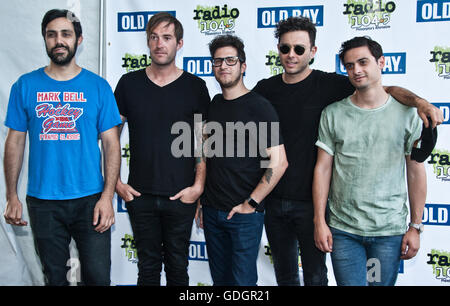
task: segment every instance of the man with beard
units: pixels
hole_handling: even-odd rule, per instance
[[[201,114],[204,119],[210,99],[205,81],[177,67],[175,61],[177,52],[183,45],[183,28],[180,22],[169,13],[162,12],[154,15],[149,21],[146,28],[148,46],[150,51],[151,65],[144,69],[123,75],[116,86],[115,94],[122,120],[128,122],[131,160],[129,176],[126,185],[119,179],[116,186],[117,193],[125,200],[136,244],[138,259],[138,285],[160,285],[160,276],[163,262],[165,268],[167,285],[189,286],[189,278],[187,273],[189,244],[197,200],[203,192],[205,176],[205,162],[201,159],[195,159],[192,138],[191,155],[178,157],[178,152],[172,152],[172,144],[178,136],[171,131],[175,124],[181,122],[189,125],[191,132],[199,126],[194,126],[194,114]]]
[[[208,122],[206,126],[205,135],[211,134],[204,146],[207,165],[205,192],[201,199],[203,224],[211,274],[214,284],[220,286],[257,286],[257,259],[264,221],[264,199],[278,182],[287,167],[286,155],[278,126],[278,117],[270,102],[256,93],[249,91],[243,83],[243,75],[246,69],[244,45],[240,38],[230,35],[222,35],[212,40],[209,45],[215,77],[223,92],[215,96],[208,111]]]
[[[7,203],[4,215],[7,223],[18,226],[25,226],[29,223],[22,217],[22,204],[17,193],[17,185],[23,160],[27,131],[29,135],[29,159],[27,201],[31,226],[43,269],[47,285],[68,285],[67,274],[69,267],[67,263],[70,257],[69,246],[72,237],[75,241],[79,253],[82,281],[87,285],[110,285],[110,264],[111,226],[114,222],[112,200],[120,166],[120,147],[118,135],[118,126],[121,122],[112,90],[106,81],[93,73],[77,65],[74,56],[83,39],[81,24],[71,11],[54,9],[47,12],[42,20],[42,33],[50,61],[49,65],[24,75],[12,86],[5,124],[9,129],[5,145],[4,164]],[[101,170],[101,155],[98,142],[100,136],[104,153],[104,179]]]

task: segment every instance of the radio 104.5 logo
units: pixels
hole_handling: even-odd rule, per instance
[[[229,34],[233,34],[235,33],[234,29],[236,24],[236,20],[240,14],[239,10],[236,8],[229,8],[226,3],[222,6],[205,6],[199,5],[193,10],[194,14],[193,20],[198,21],[198,27],[201,33],[208,35]]]
[[[430,253],[427,254],[428,258],[427,264],[433,266],[433,273],[436,279],[440,280],[442,282],[450,282],[450,253],[442,250],[438,250],[432,249]]]
[[[392,14],[396,9],[396,5],[394,1],[372,0],[347,0],[347,2],[343,4],[344,8],[343,14],[348,17],[348,21],[352,29],[359,30],[374,30],[390,28],[389,22],[390,23]]]
[[[443,78],[446,79],[450,79],[450,47],[447,47],[435,46],[433,50],[431,52],[430,50],[431,58],[429,61],[435,65],[435,69],[438,74],[438,76]]]

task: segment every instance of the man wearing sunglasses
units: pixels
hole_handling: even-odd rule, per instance
[[[205,132],[209,137],[205,143],[207,162],[207,173],[204,193],[201,199],[203,224],[211,274],[214,285],[229,286],[255,286],[257,282],[257,259],[264,221],[263,200],[278,182],[287,167],[286,156],[282,140],[279,134],[278,117],[270,102],[258,94],[247,89],[243,82],[243,75],[246,69],[244,44],[237,36],[223,35],[212,40],[209,45],[213,66],[214,75],[222,90],[222,94],[215,95],[208,110],[208,121]],[[221,146],[224,154],[211,154],[209,141],[214,141],[215,152]],[[222,130],[221,134],[216,130]]]
[[[282,133],[289,163],[289,167],[283,177],[266,200],[265,227],[271,250],[278,285],[299,285],[298,257],[300,252],[304,285],[328,285],[325,253],[315,247],[314,236],[314,212],[312,198],[312,184],[314,167],[316,162],[317,150],[315,146],[321,112],[329,104],[341,100],[353,93],[355,89],[346,76],[314,70],[310,66],[318,49],[315,45],[316,27],[307,17],[291,17],[278,23],[275,33],[278,43],[279,57],[284,70],[282,74],[260,81],[253,90],[259,93],[270,101],[278,113]],[[428,127],[427,115],[431,117],[433,126],[442,123],[443,116],[440,110],[408,91],[398,87],[385,87],[385,90],[401,103],[417,107],[419,115]]]

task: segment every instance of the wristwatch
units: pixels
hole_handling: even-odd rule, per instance
[[[263,212],[264,210],[264,208],[262,204],[258,203],[253,199],[250,196],[247,200],[248,204],[254,208],[255,208],[255,210],[259,212]]]
[[[417,224],[410,222],[408,226],[411,227],[415,228],[419,233],[420,235],[424,230],[424,225],[422,223],[418,224]]]

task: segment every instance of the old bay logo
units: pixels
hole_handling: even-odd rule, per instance
[[[208,261],[208,257],[206,245],[206,242],[202,241],[190,241],[188,257],[189,260],[202,261]]]
[[[435,106],[441,110],[443,114],[444,119],[442,124],[446,125],[449,124],[450,124],[450,102],[446,102],[448,103],[431,103]]]
[[[183,70],[184,70],[197,76],[202,77],[212,77],[214,76],[212,63],[211,61],[211,57],[207,56],[208,57],[184,57],[183,60]],[[244,75],[245,77],[245,73],[244,71]]]
[[[449,213],[450,205],[446,204],[432,204],[427,203],[425,206],[423,213],[422,219],[422,223],[426,225],[431,225],[450,226],[449,215]]]
[[[432,249],[430,253],[427,253],[428,259],[427,264],[432,266],[433,270],[433,274],[434,274],[436,279],[442,282],[450,282],[450,252],[448,252],[441,250]]]
[[[197,76],[203,77],[208,76],[213,76],[211,57],[184,57],[183,60],[183,70],[184,70]]]
[[[435,46],[433,50],[431,52],[430,50],[431,58],[429,61],[435,65],[435,69],[438,74],[438,76],[443,78],[446,79],[450,79],[450,47],[447,47]]]
[[[391,14],[396,10],[396,5],[394,1],[372,0],[347,0],[347,3],[344,3],[344,10],[343,14],[348,16],[348,21],[352,29],[359,30],[370,30],[390,28],[389,22],[391,21]]]
[[[119,12],[117,15],[117,28],[118,32],[134,32],[145,31],[146,26],[150,18],[154,15],[160,11],[141,11],[139,12]],[[165,11],[170,14],[176,17],[176,11]]]
[[[194,14],[193,20],[198,21],[198,27],[201,33],[208,35],[229,34],[233,34],[235,33],[234,29],[236,24],[236,20],[240,14],[239,10],[237,8],[233,8],[229,9],[226,3],[223,7],[217,6],[207,6],[197,5],[196,9],[193,10]]]
[[[117,212],[120,213],[127,213],[127,210],[125,202],[116,192],[115,194],[117,206]]]
[[[450,21],[450,1],[446,0],[418,0],[417,3],[417,11],[416,22],[427,22],[446,21]]]
[[[385,61],[385,65],[382,72],[384,74],[406,74],[406,53],[402,52],[398,52],[396,53],[384,53]],[[341,74],[348,74],[344,66],[341,62],[338,55],[336,55],[336,73]]]
[[[257,28],[270,28],[275,27],[278,22],[293,16],[301,16],[309,18],[316,26],[323,26],[324,7],[322,5],[318,6],[304,6],[282,7],[273,7],[257,8]]]

